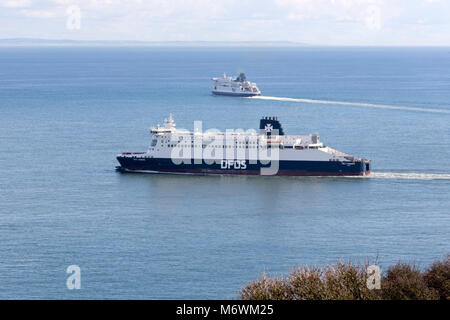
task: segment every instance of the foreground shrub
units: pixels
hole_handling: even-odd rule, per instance
[[[288,276],[280,278],[270,278],[264,272],[262,279],[246,284],[238,294],[241,299],[248,300],[373,300],[377,299],[406,300],[450,299],[450,260],[448,254],[443,261],[437,261],[423,273],[414,265],[399,263],[388,268],[381,280],[381,289],[369,289],[367,285],[368,275],[366,270],[368,265],[355,265],[351,263],[340,262],[334,265],[321,268],[298,267],[290,272]]]
[[[288,280],[289,298],[295,300],[323,300],[326,296],[326,286],[322,280],[323,274],[323,270],[316,268],[299,268],[292,270]]]
[[[351,300],[372,299],[376,298],[376,291],[369,290],[366,285],[367,277],[366,267],[353,265],[350,263],[346,264],[341,262],[334,266],[325,268],[323,280],[326,288],[326,293],[325,300]]]
[[[438,292],[440,299],[445,300],[443,299],[450,300],[450,255],[446,255],[443,261],[438,260],[433,263],[431,267],[426,270],[423,276],[425,282],[428,287],[432,288]]]
[[[241,298],[245,300],[291,300],[290,291],[287,286],[287,281],[284,279],[276,278],[272,279],[267,277],[264,272],[262,279],[258,281],[253,282],[244,287],[240,293]]]
[[[426,283],[420,271],[416,266],[403,263],[398,263],[388,269],[382,281],[382,289],[381,296],[383,299],[396,300],[434,300],[439,298],[438,292],[435,289],[427,287]]]
[[[300,267],[293,269],[289,275],[285,278],[277,278],[271,279],[264,273],[262,279],[250,283],[239,292],[239,298],[246,300],[333,300],[374,299],[379,295],[374,291],[368,289],[366,285],[367,277],[366,268],[348,263],[340,262],[335,265],[326,267],[322,269],[318,268]]]

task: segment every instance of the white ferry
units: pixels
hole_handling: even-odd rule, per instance
[[[212,78],[213,86],[212,93],[216,95],[239,96],[249,97],[251,96],[262,95],[256,84],[247,80],[244,73],[240,73],[238,77],[235,78],[231,77],[227,77],[225,73],[222,78]]]

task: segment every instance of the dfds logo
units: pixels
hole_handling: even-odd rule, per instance
[[[244,170],[247,168],[246,161],[244,160],[239,161],[233,160],[222,160],[221,163],[221,169],[237,169]]]

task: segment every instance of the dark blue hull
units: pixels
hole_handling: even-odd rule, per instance
[[[203,160],[201,164],[194,164],[194,160],[189,164],[174,164],[171,159],[163,158],[147,158],[138,156],[134,157],[130,156],[118,156],[117,159],[122,166],[118,167],[118,171],[133,172],[166,173],[193,174],[208,174],[231,175],[261,175],[261,168],[270,168],[270,164],[264,165],[259,162],[255,164],[250,164],[248,160],[226,162],[225,160],[218,163],[206,164]],[[362,176],[370,174],[370,162],[366,160],[352,162],[324,161],[279,161],[278,166],[278,170],[271,174],[281,176]]]

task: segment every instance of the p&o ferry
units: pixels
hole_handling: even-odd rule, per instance
[[[232,96],[249,97],[253,96],[262,95],[259,89],[255,83],[248,81],[244,73],[240,73],[237,78],[227,77],[225,73],[222,78],[212,78],[213,82],[214,82],[213,86],[212,93],[216,95],[223,95]]]

